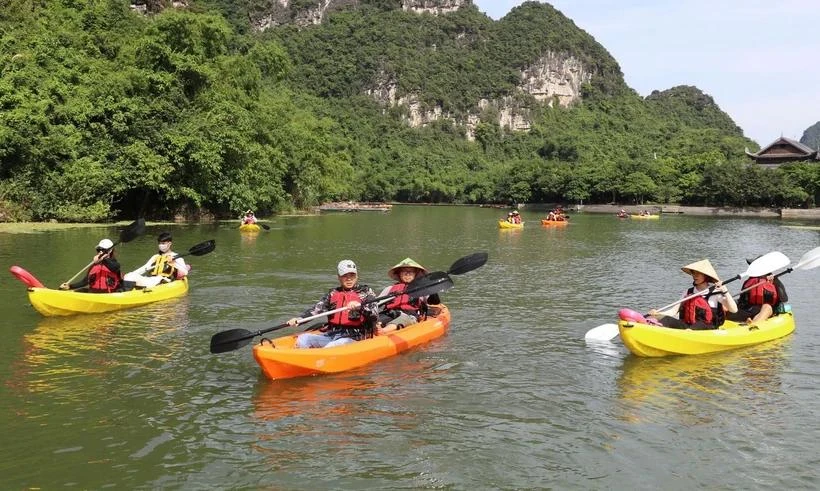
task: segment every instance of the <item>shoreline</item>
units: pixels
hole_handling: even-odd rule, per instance
[[[637,214],[646,209],[653,214],[728,217],[774,218],[784,220],[820,221],[820,208],[806,209],[798,209],[715,207],[699,207],[672,205],[624,205],[597,204],[593,205],[575,205],[563,207],[569,213],[616,214],[621,208],[630,214]],[[109,227],[130,224],[131,220],[118,220],[110,222],[90,223],[79,223],[46,221],[42,222],[0,222],[0,233],[35,233],[40,231],[80,227]],[[238,219],[211,219],[169,220],[147,221],[146,225],[154,226],[163,225],[169,226],[196,223],[239,222]],[[408,203],[390,202],[388,206],[471,206],[483,208],[512,209],[517,207],[495,204],[458,204],[436,203]],[[546,212],[559,205],[539,203],[518,204],[517,209],[530,212]],[[259,221],[268,222],[276,218],[320,216],[321,212],[290,212],[272,215]],[[371,208],[366,211],[389,212],[389,208]]]
[[[810,209],[768,208],[708,207],[702,207],[671,205],[575,205],[564,208],[568,211],[578,213],[616,214],[623,208],[628,214],[637,214],[646,209],[653,214],[726,217],[749,217],[806,220],[820,220],[820,208]],[[519,209],[531,211],[547,211],[556,205],[548,204],[533,204],[520,204]]]

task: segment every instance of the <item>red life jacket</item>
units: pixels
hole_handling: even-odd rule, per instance
[[[404,294],[398,295],[386,305],[386,310],[400,310],[412,315],[418,316],[421,305],[421,300],[417,298],[411,299],[410,295]],[[406,283],[397,283],[389,289],[388,294],[392,294],[402,292],[406,289],[407,285]]]
[[[773,306],[777,304],[779,300],[776,286],[764,277],[753,277],[746,280],[742,287],[743,290],[750,288],[752,289],[741,294],[740,300],[743,305],[759,305],[768,304]]]
[[[103,262],[92,266],[89,271],[88,278],[89,291],[97,293],[105,292],[109,293],[116,290],[119,287],[121,279],[119,275],[107,268]]]
[[[348,328],[354,328],[363,326],[365,322],[365,316],[360,314],[357,318],[351,319],[349,315],[351,312],[350,310],[334,313],[328,317],[328,324]],[[330,296],[330,302],[334,309],[343,307],[352,301],[362,302],[360,295],[354,290],[341,290],[335,289]]]
[[[682,303],[680,307],[680,315],[683,322],[690,325],[694,324],[699,321],[709,325],[715,325],[715,315],[705,296],[700,295]],[[690,287],[687,291],[686,295],[688,296],[694,293],[694,287]]]

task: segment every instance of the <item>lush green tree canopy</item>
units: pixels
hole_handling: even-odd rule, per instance
[[[525,2],[500,21],[494,22],[471,6],[441,17],[402,11],[400,1],[373,0],[343,5],[314,26],[283,25],[256,34],[247,21],[274,7],[266,0],[202,0],[186,10],[152,8],[149,16],[132,11],[125,0],[58,0],[47,2],[0,0],[0,219],[95,221],[121,216],[169,217],[178,213],[210,212],[226,217],[250,207],[264,214],[340,199],[457,203],[542,201],[547,202],[644,202],[744,206],[812,206],[818,199],[820,165],[804,163],[767,171],[749,164],[742,150],[756,147],[710,97],[694,87],[675,87],[641,98],[625,84],[618,64],[599,43],[546,3]],[[580,100],[568,108],[541,104],[517,90],[521,71],[547,52],[575,57],[593,74]],[[498,125],[498,110],[493,104],[479,109],[480,100],[508,100],[525,109],[532,123],[528,132],[515,132]],[[439,111],[443,118],[413,129],[407,122],[408,105],[377,102],[370,94],[374,89],[393,94],[393,100],[414,101],[420,111]],[[291,1],[290,10],[316,6],[315,0]]]

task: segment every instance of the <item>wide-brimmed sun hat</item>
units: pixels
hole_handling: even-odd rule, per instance
[[[694,272],[700,272],[706,276],[714,282],[720,281],[719,277],[715,270],[708,259],[704,259],[690,264],[685,266],[681,268],[683,272],[690,275]]]
[[[403,268],[413,268],[417,270],[417,275],[423,275],[429,273],[426,269],[412,259],[408,257],[403,260],[391,268],[388,272],[388,277],[397,281],[399,280],[399,270]]]

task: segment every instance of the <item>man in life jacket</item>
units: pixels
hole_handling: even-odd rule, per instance
[[[59,288],[63,290],[83,288],[87,286],[88,292],[93,293],[108,293],[122,290],[122,276],[120,264],[115,258],[114,245],[112,241],[106,238],[101,240],[96,247],[96,253],[88,272],[84,278],[72,284],[65,283],[61,284]]]
[[[788,296],[784,286],[780,280],[773,275],[769,274],[761,277],[750,277],[743,283],[738,301],[738,312],[728,315],[727,318],[738,322],[754,323],[768,319],[777,312],[779,306],[788,301]],[[747,264],[751,264],[756,258],[746,259]]]
[[[299,317],[290,319],[287,323],[292,326],[298,324],[301,318],[312,316],[344,307],[348,309],[329,315],[327,324],[320,329],[320,333],[303,333],[298,336],[295,344],[295,348],[315,348],[339,346],[357,341],[368,337],[372,337],[378,317],[378,305],[372,301],[376,298],[372,289],[366,285],[358,284],[358,273],[356,264],[351,260],[346,259],[339,262],[337,266],[337,275],[339,286],[330,290],[312,307],[308,309]]]
[[[658,320],[663,326],[680,329],[705,330],[716,329],[725,321],[725,312],[735,313],[738,309],[733,297],[727,294],[727,289],[722,283],[708,259],[704,259],[685,266],[681,268],[683,272],[692,276],[694,285],[683,294],[683,298],[692,297],[681,302],[677,317],[665,315],[653,309],[649,312],[650,316]]]
[[[162,232],[158,237],[158,251],[144,265],[137,269],[128,273],[124,277],[125,281],[135,282],[136,286],[143,288],[155,286],[162,283],[184,278],[188,273],[190,268],[185,262],[183,258],[174,253],[172,249],[172,235],[168,232]]]
[[[425,314],[428,304],[439,304],[440,300],[437,294],[426,297],[414,297],[410,294],[403,293],[406,289],[407,285],[417,278],[429,273],[425,268],[410,258],[406,258],[388,270],[388,276],[397,282],[393,285],[385,288],[378,296],[381,297],[392,294],[397,295],[384,306],[379,318],[378,332],[382,334],[417,323]]]

